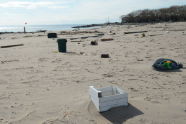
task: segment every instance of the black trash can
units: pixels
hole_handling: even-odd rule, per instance
[[[48,38],[57,38],[57,33],[48,33]]]
[[[65,39],[59,39],[57,40],[58,44],[58,48],[59,52],[62,52],[66,53],[66,46],[67,40]]]

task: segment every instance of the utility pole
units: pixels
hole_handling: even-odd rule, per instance
[[[24,29],[24,33],[26,33],[26,26],[27,22],[25,22]]]

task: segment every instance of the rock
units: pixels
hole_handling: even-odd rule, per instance
[[[94,45],[98,45],[98,42],[96,41],[91,41],[91,43],[89,44]]]

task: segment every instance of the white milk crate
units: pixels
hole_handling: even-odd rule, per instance
[[[107,87],[103,88],[94,88],[94,86],[89,86],[89,94],[93,103],[94,103],[98,111],[101,112],[106,111],[114,107],[124,106],[128,106],[128,93],[127,93],[119,88],[114,86]]]

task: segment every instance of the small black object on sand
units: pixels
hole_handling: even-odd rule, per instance
[[[91,45],[98,45],[98,42],[96,41],[91,41]]]
[[[109,54],[101,54],[101,58],[110,58]]]

